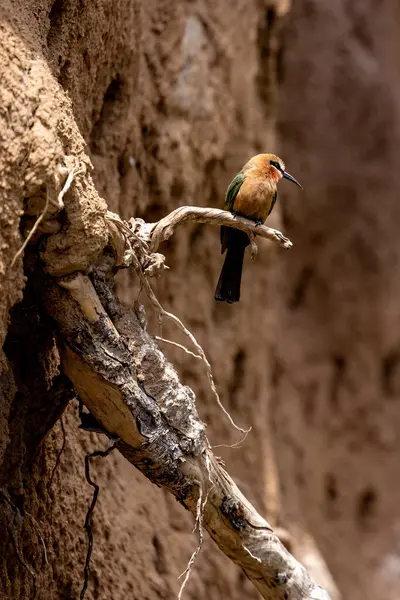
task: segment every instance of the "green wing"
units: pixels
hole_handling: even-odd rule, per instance
[[[272,201],[271,206],[270,208],[267,216],[271,213],[273,209],[277,199],[277,191],[276,191],[273,197]]]
[[[238,193],[245,178],[244,172],[240,171],[233,179],[230,184],[227,190],[225,201],[224,209],[232,212],[235,199]]]
[[[233,212],[233,208],[234,202],[243,182],[245,178],[244,172],[240,171],[233,179],[228,187],[225,199],[224,209],[228,211]],[[224,253],[227,247],[228,240],[227,237],[227,232],[229,228],[225,226],[221,226],[220,232],[221,246],[221,253]]]

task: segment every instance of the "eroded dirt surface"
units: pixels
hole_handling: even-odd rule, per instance
[[[308,2],[294,2],[283,39],[280,66],[282,101],[279,128],[282,138],[282,151],[293,172],[300,175],[305,194],[292,193],[283,199],[285,229],[295,244],[295,253],[277,256],[275,278],[271,283],[276,292],[272,319],[275,323],[271,406],[287,515],[310,528],[346,598],[357,600],[400,597],[398,456],[400,451],[399,364],[399,278],[400,250],[398,228],[400,209],[398,188],[400,125],[398,94],[400,14],[397,2],[374,3],[370,2]]]
[[[104,221],[105,204],[125,218],[137,216],[153,222],[180,204],[221,206],[229,179],[253,153],[278,150],[306,190],[302,195],[284,182],[270,225],[278,225],[283,206],[283,229],[296,245],[287,255],[261,241],[256,261],[246,260],[241,303],[235,306],[215,304],[213,294],[221,263],[217,230],[202,225],[184,228],[162,247],[171,270],[153,285],[161,301],[190,327],[208,353],[222,400],[240,425],[254,428],[241,449],[218,449],[242,490],[274,524],[279,516],[279,491],[274,473],[268,416],[272,416],[286,520],[312,533],[346,598],[354,600],[397,600],[399,587],[398,478],[399,411],[397,266],[399,262],[397,173],[400,130],[397,98],[399,15],[395,1],[372,3],[294,1],[279,47],[273,3],[222,0],[201,2],[166,1],[100,2],[3,0],[1,7],[0,96],[0,238],[0,338],[6,342],[0,364],[0,576],[0,597],[18,599],[78,598],[87,544],[82,527],[91,492],[84,478],[83,454],[106,443],[98,435],[79,431],[76,401],[71,401],[63,419],[66,435],[65,448],[49,485],[63,438],[59,417],[72,393],[59,371],[54,332],[28,283],[22,304],[8,315],[24,288],[22,260],[9,270],[11,259],[20,246],[19,219],[30,202],[56,197],[60,183],[55,174],[67,155],[78,155],[92,175],[81,178],[66,196],[62,230],[40,244],[40,255],[53,275],[85,268],[107,242]],[[95,546],[87,598],[176,598],[178,579],[196,545],[191,518],[173,498],[156,489],[118,455],[97,461],[92,471],[102,489],[94,520]],[[186,592],[186,598],[257,598],[245,577],[206,540]],[[164,348],[195,393],[212,444],[234,443],[239,438],[214,403],[203,368],[178,349]],[[129,306],[136,299],[137,283],[131,272],[118,275],[118,293]],[[281,148],[274,142],[278,77]],[[172,327],[164,326],[163,336],[186,343]],[[34,256],[27,252],[24,272],[30,274]]]
[[[106,204],[123,217],[137,216],[153,221],[181,204],[221,206],[228,181],[253,153],[274,149],[274,8],[255,1],[187,3],[181,1],[90,3],[66,0],[26,2],[9,0],[2,3],[0,70],[6,76],[5,103],[0,107],[6,152],[2,154],[2,236],[1,259],[6,267],[21,243],[17,227],[25,198],[44,200],[47,192],[56,197],[58,181],[53,177],[65,155],[77,155],[91,168],[84,149],[94,166],[92,177],[79,178],[65,198],[65,215],[62,231],[41,242],[40,255],[52,275],[83,268],[100,252],[106,240],[103,219]],[[91,492],[84,478],[83,453],[104,443],[99,436],[77,430],[76,403],[71,403],[63,419],[67,442],[51,484],[50,479],[62,441],[61,423],[51,429],[71,393],[58,371],[58,359],[52,327],[27,288],[23,304],[13,311],[2,370],[2,410],[0,417],[1,484],[4,490],[1,500],[0,596],[15,599],[78,598],[87,546],[82,527]],[[213,294],[221,263],[218,230],[200,226],[183,228],[164,248],[171,270],[154,286],[161,301],[190,327],[204,347],[212,363],[222,399],[240,425],[254,427],[242,449],[219,450],[240,487],[264,514],[276,515],[274,500],[265,513],[269,490],[266,484],[271,455],[267,435],[268,266],[275,249],[261,241],[258,261],[246,260],[242,301],[237,307],[215,305]],[[177,580],[197,543],[190,516],[171,498],[152,486],[118,455],[97,461],[94,473],[102,489],[94,520],[95,548],[87,598],[175,598],[180,584]],[[186,598],[257,597],[244,575],[207,540],[186,592]],[[213,444],[233,443],[239,438],[214,403],[203,368],[178,350],[165,349],[188,384],[197,392],[199,412],[208,425],[208,434]],[[8,308],[20,298],[23,285],[21,260],[1,283],[1,325],[6,333]],[[132,304],[136,293],[136,278],[126,273],[119,277],[119,292],[125,303]],[[182,342],[177,332],[166,326],[163,335]],[[24,265],[29,275],[33,256],[28,253]]]

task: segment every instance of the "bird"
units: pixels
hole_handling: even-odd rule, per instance
[[[273,154],[263,153],[252,157],[235,176],[229,185],[226,193],[224,209],[234,214],[247,218],[259,224],[263,224],[272,211],[277,199],[277,185],[282,178],[287,179],[302,188],[299,182],[285,170],[285,165],[282,159]],[[241,280],[245,248],[249,245],[249,238],[246,232],[226,226],[221,226],[220,234],[221,244],[221,254],[227,252],[215,292],[215,300],[220,302],[237,303],[240,299]]]

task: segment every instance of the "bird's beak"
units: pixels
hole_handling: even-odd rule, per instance
[[[302,189],[303,189],[300,183],[292,176],[287,172],[285,170],[283,173],[283,178],[288,179],[288,180],[293,182],[294,183]]]

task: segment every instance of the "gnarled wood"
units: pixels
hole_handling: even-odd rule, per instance
[[[139,226],[141,237],[145,239],[149,242],[150,251],[155,252],[158,248],[160,243],[170,238],[177,227],[185,223],[191,222],[195,222],[211,224],[219,226],[223,225],[242,230],[247,233],[259,236],[270,240],[282,247],[289,250],[292,246],[292,242],[279,231],[264,225],[260,225],[250,220],[223,210],[211,208],[204,208],[192,206],[184,206],[178,208],[156,223],[146,223],[133,219],[131,221],[134,229]]]
[[[43,299],[47,309],[57,323],[63,342],[61,350],[63,368],[71,380],[84,403],[109,433],[119,438],[117,447],[125,457],[154,483],[171,491],[182,504],[197,516],[201,497],[201,512],[200,525],[206,529],[224,553],[243,569],[265,599],[274,600],[329,600],[327,592],[315,583],[306,571],[285,548],[269,525],[246,499],[212,453],[204,431],[204,426],[197,414],[194,394],[188,387],[181,384],[174,368],[167,361],[154,340],[144,329],[134,313],[121,307],[111,292],[106,280],[94,277],[94,285],[87,276],[81,274],[58,283],[48,279],[43,288]]]

